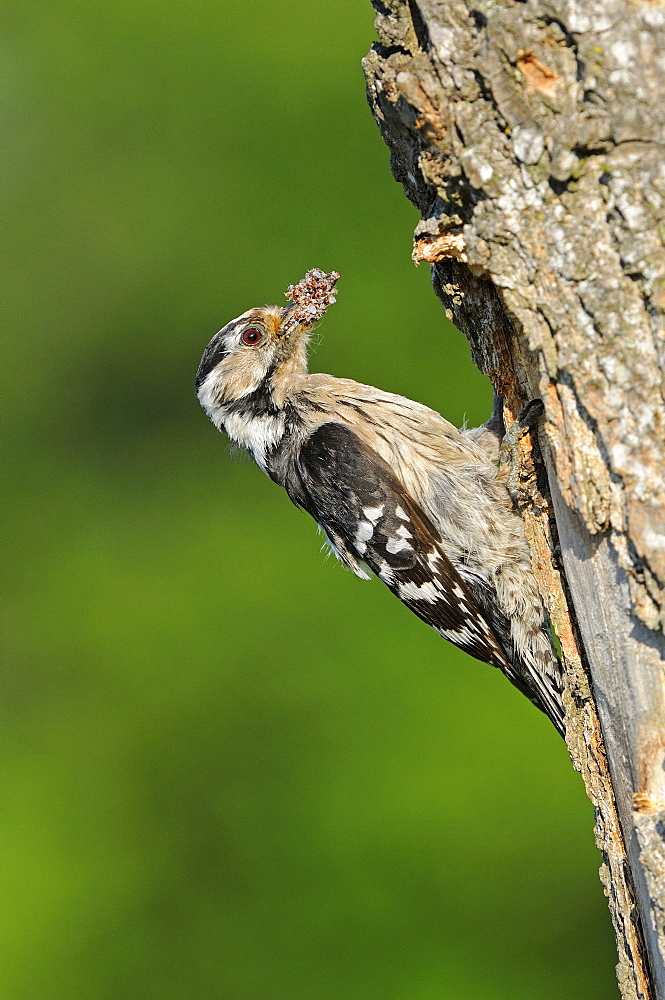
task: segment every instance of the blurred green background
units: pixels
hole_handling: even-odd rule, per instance
[[[553,728],[496,672],[458,653],[405,610],[378,582],[362,583],[322,556],[314,524],[248,461],[235,461],[196,403],[192,383],[202,350],[215,330],[248,307],[275,300],[311,266],[342,271],[338,303],[322,323],[312,367],[415,396],[458,422],[482,422],[490,408],[490,387],[472,367],[465,339],[446,323],[424,267],[414,270],[409,255],[416,214],[390,175],[389,158],[365,102],[360,60],[374,38],[369,1],[64,2],[7,5],[2,16],[4,270],[5,625],[0,766],[0,996],[5,1000],[228,998],[232,1000],[533,1000],[614,997],[614,943],[597,872],[592,810]]]

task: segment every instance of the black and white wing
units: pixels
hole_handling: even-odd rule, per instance
[[[311,514],[323,528],[340,559],[357,572],[361,559],[408,608],[445,638],[478,659],[500,668],[512,678],[511,665],[503,647],[468,587],[445,553],[437,529],[419,506],[407,493],[387,463],[344,424],[332,422],[322,425],[306,440],[287,476],[285,486],[292,500]]]

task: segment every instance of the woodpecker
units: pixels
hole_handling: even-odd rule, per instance
[[[334,299],[338,274],[314,270],[286,293],[292,304],[249,309],[217,332],[205,349],[195,381],[199,401],[215,426],[252,455],[258,466],[319,524],[334,555],[357,576],[367,580],[369,569],[413,612],[439,634],[479,660],[499,668],[564,733],[561,668],[550,639],[547,619],[533,574],[520,516],[515,512],[506,484],[505,469],[497,466],[499,439],[493,426],[460,430],[424,404],[350,380],[308,372],[307,345],[312,329]]]

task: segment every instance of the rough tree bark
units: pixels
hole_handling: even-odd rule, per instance
[[[568,743],[573,763],[582,773],[596,812],[596,833],[619,952],[618,977],[623,998],[665,998],[665,705],[663,621],[665,616],[665,515],[663,378],[665,362],[665,0],[374,0],[379,41],[364,60],[370,105],[391,154],[393,172],[423,217],[415,232],[414,260],[430,262],[434,287],[449,315],[468,337],[475,362],[504,397],[509,420],[530,397],[542,396],[547,414],[533,451],[524,444],[524,491],[521,506],[542,591],[563,647],[568,684]]]

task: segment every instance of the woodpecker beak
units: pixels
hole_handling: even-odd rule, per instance
[[[279,332],[277,335],[280,340],[290,338],[297,334],[309,332],[313,327],[316,320],[313,316],[311,321],[294,318],[294,313],[300,307],[294,303],[283,308]]]

